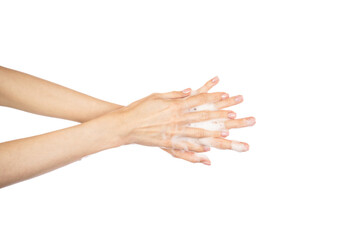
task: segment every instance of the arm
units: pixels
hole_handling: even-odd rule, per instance
[[[121,107],[120,105],[115,104],[104,101],[84,94],[28,74],[6,68],[0,66],[0,105],[18,109],[37,114],[60,118],[66,119],[79,122],[85,122]]]
[[[111,147],[115,146],[115,138],[105,118],[100,118],[76,126],[44,134],[27,138],[6,142],[0,144],[0,188],[24,180],[40,175],[78,160],[87,155],[92,154]],[[119,141],[117,145],[123,145]],[[123,130],[119,129],[120,133]]]

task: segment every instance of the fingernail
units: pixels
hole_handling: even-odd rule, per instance
[[[228,117],[232,119],[234,119],[236,117],[236,113],[232,112],[230,112],[229,114],[228,112]]]
[[[255,118],[254,117],[250,117],[246,119],[246,122],[247,126],[253,126],[256,122]]]
[[[182,91],[184,94],[187,94],[191,92],[191,88],[188,88]]]
[[[212,83],[216,83],[219,79],[217,76],[212,79]]]
[[[210,147],[206,146],[203,147],[204,151],[210,151]]]
[[[221,96],[223,100],[224,99],[225,99],[229,97],[230,96],[226,93],[225,93]]]
[[[206,165],[211,165],[211,164],[210,160],[206,159],[201,159],[200,162]]]
[[[243,96],[240,95],[235,98],[235,102],[239,102],[238,103],[243,101]]]
[[[225,137],[229,135],[229,130],[225,129],[221,131],[221,136]]]

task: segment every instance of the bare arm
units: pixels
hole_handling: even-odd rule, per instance
[[[114,131],[110,131],[111,128],[104,118],[100,118],[76,126],[44,134],[27,138],[6,142],[0,144],[0,188],[8,185],[34,177],[76,161],[87,155],[115,146],[115,142]],[[122,145],[119,141],[117,145]]]
[[[116,104],[107,102],[56,84],[28,74],[6,68],[0,66],[0,105],[18,109],[37,114],[65,119],[80,122],[85,122],[121,107],[122,106]]]

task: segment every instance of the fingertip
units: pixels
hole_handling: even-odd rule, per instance
[[[230,118],[231,119],[235,119],[236,117],[236,113],[232,111],[229,111],[227,115],[229,119]]]
[[[186,88],[188,89],[184,89],[182,92],[182,93],[187,95],[191,93],[192,91],[192,89],[190,88]]]
[[[211,81],[214,85],[215,84],[219,82],[219,80],[218,76],[215,76],[215,77],[211,79]]]
[[[210,147],[207,146],[203,146],[204,153],[205,152],[206,152],[210,151]]]
[[[256,120],[255,117],[249,117],[246,119],[247,123],[248,126],[252,126],[256,124]]]
[[[226,99],[229,98],[229,94],[225,93],[222,93],[221,97],[222,99]]]
[[[225,137],[229,136],[229,130],[227,129],[223,129],[221,132],[221,137]]]
[[[244,147],[244,151],[249,151],[249,144],[247,143],[243,143]]]
[[[239,152],[245,152],[249,150],[249,145],[247,143],[243,142],[241,142],[233,141],[231,144],[231,149]]]
[[[211,161],[208,159],[202,159],[201,158],[200,163],[204,163],[202,164],[210,166],[211,165]]]
[[[241,95],[239,95],[235,97],[235,102],[237,103],[241,103],[243,100],[243,96]]]

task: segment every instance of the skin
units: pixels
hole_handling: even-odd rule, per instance
[[[220,110],[209,113],[199,112],[188,113],[190,108],[207,103],[214,103],[221,109],[240,103],[243,98],[239,96],[230,98],[225,92],[207,93],[218,81],[218,77],[209,81],[192,96],[190,96],[191,89],[166,93],[158,93],[152,94],[127,106],[122,106],[97,99],[39,78],[0,66],[0,105],[43,115],[76,121],[82,123],[76,126],[32,137],[6,142],[0,144],[0,188],[5,186],[34,177],[76,161],[87,155],[107,149],[129,144],[135,144],[159,147],[176,157],[192,162],[201,162],[205,164],[210,164],[195,156],[193,152],[204,152],[209,150],[208,146],[186,142],[177,145],[171,144],[171,139],[174,135],[195,138],[204,138],[209,137],[213,139],[215,147],[226,149],[231,141],[223,139],[228,133],[186,127],[187,123],[219,118],[228,118],[227,128],[232,128],[250,126],[245,119],[236,119],[232,111]],[[187,151],[183,151],[185,144]]]
[[[211,162],[206,156],[195,154],[195,152],[173,149],[163,149],[172,155],[177,158],[183,159],[193,163],[202,163],[206,165],[211,165]],[[236,119],[236,113],[232,112],[228,112],[233,115],[228,120],[224,122],[226,129],[239,128],[253,126],[256,122],[255,117],[248,117],[244,118]],[[243,145],[244,151],[248,151],[250,146],[246,143],[222,138],[209,138],[211,147],[221,149],[227,149],[231,150],[233,142]],[[214,103],[214,107],[217,109],[222,109],[239,104],[243,101],[243,97],[240,95],[225,99],[221,101]],[[195,94],[208,93],[219,81],[219,77],[215,77],[210,80],[203,86],[197,90],[192,92]],[[210,111],[206,111],[207,114],[217,114],[214,112]]]

